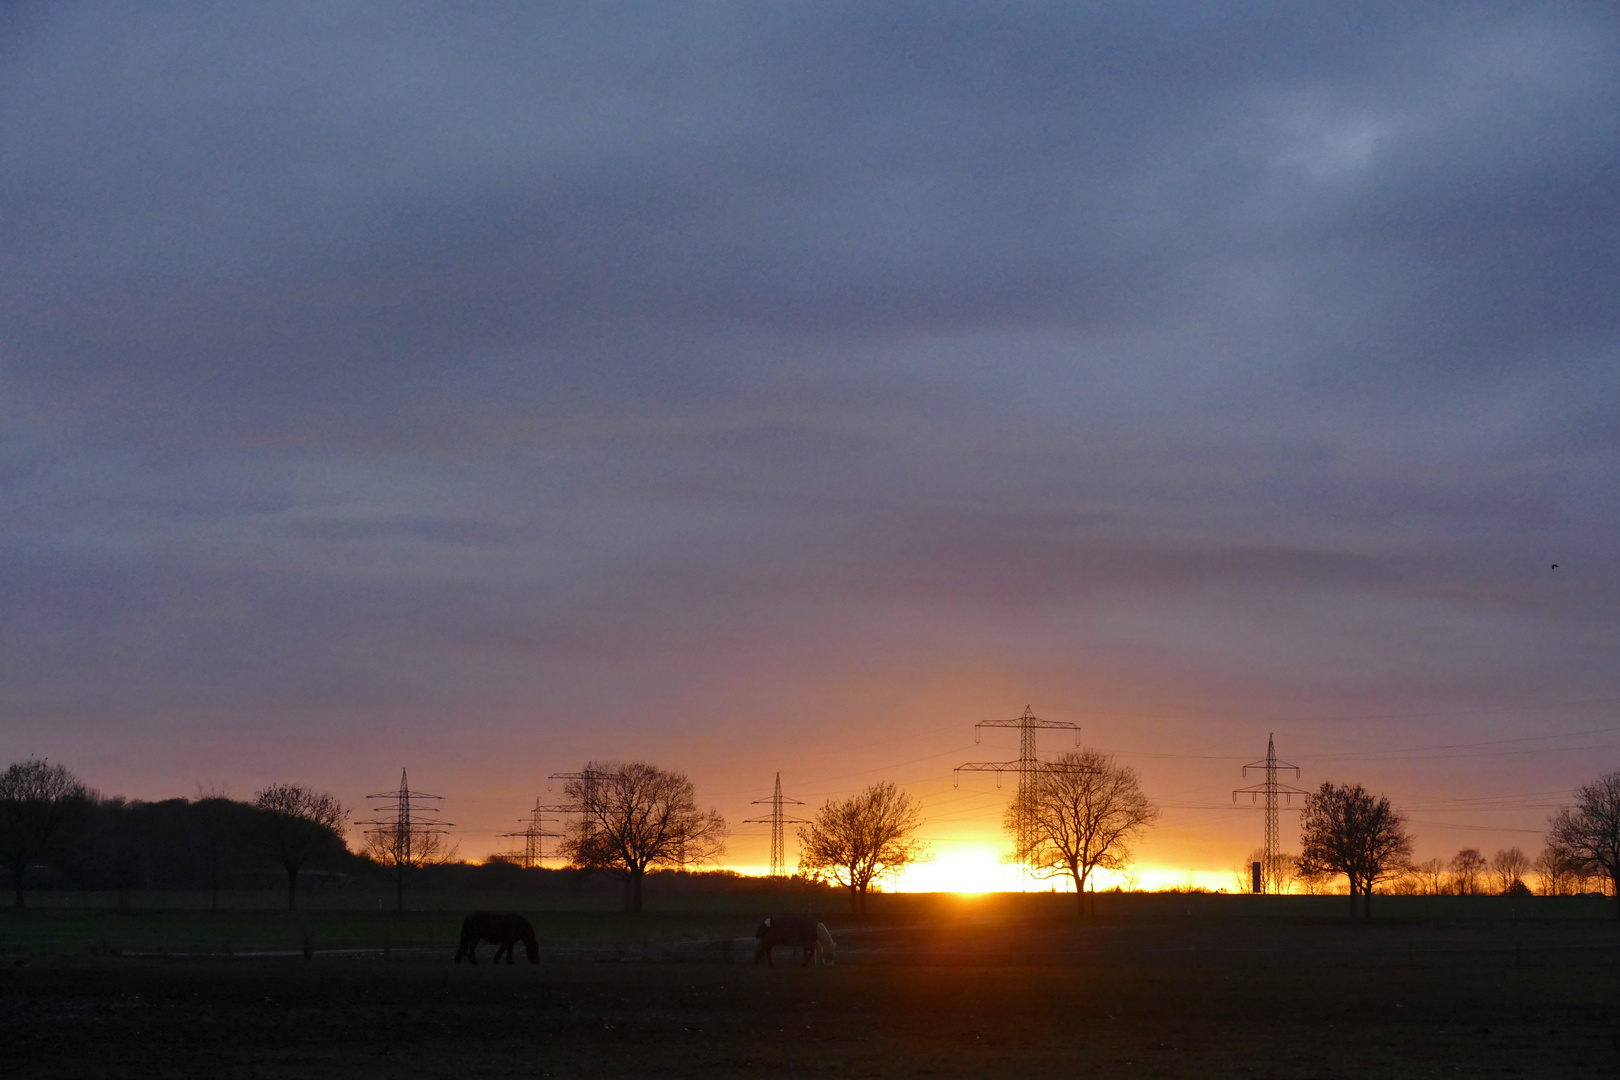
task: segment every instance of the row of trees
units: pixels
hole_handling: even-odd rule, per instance
[[[1449,860],[1438,857],[1402,865],[1385,881],[1384,891],[1394,895],[1507,895],[1531,892],[1525,875],[1535,874],[1542,895],[1574,895],[1592,890],[1594,879],[1590,873],[1578,874],[1563,866],[1550,847],[1533,860],[1518,847],[1500,849],[1490,859],[1477,849],[1464,848]],[[1302,873],[1297,855],[1279,854],[1274,879],[1287,891],[1294,889],[1313,895],[1330,892],[1337,876],[1328,872]],[[1264,852],[1257,849],[1233,873],[1239,891],[1249,891],[1251,880],[1251,863],[1264,860]]]
[[[342,829],[347,813],[335,798],[294,784],[273,785],[258,792],[246,803],[211,794],[195,800],[175,799],[152,803],[100,797],[62,766],[36,760],[11,764],[0,776],[0,863],[13,890],[15,907],[23,907],[30,878],[46,867],[62,879],[124,893],[141,886],[209,889],[216,907],[222,882],[245,871],[275,866],[286,874],[289,907],[296,907],[298,875],[310,864],[338,865],[348,856]]]
[[[45,863],[83,884],[127,891],[138,886],[208,887],[217,903],[222,880],[245,869],[275,865],[286,875],[288,909],[297,907],[299,875],[310,865],[339,865],[348,855],[344,835],[348,812],[335,797],[303,786],[279,783],[260,790],[246,803],[215,795],[150,803],[101,798],[59,765],[32,761],[12,764],[0,777],[0,857],[21,908],[30,874]],[[592,762],[569,782],[564,792],[576,809],[562,851],[575,869],[605,871],[623,880],[625,909],[641,911],[645,876],[656,867],[695,868],[712,864],[724,852],[728,825],[717,811],[701,807],[689,777],[642,762]],[[1130,859],[1129,838],[1158,815],[1140,791],[1136,774],[1094,750],[1060,757],[1016,798],[1007,818],[1020,843],[1015,857],[1041,874],[1069,876],[1082,900],[1097,868],[1120,868]],[[914,798],[891,783],[878,783],[849,798],[827,800],[800,832],[800,872],[807,878],[848,889],[854,909],[863,910],[872,888],[928,855],[917,834],[924,820]],[[365,835],[369,859],[400,873],[442,856],[436,833],[403,835],[411,826],[376,823]]]
[[[1533,871],[1546,880],[1545,864],[1556,857],[1549,848],[1539,859],[1533,859],[1517,846],[1500,849],[1490,858],[1476,848],[1462,848],[1449,860],[1437,857],[1416,863],[1408,863],[1390,884],[1391,893],[1417,895],[1500,895],[1527,894],[1531,891],[1524,878]]]
[[[13,764],[0,776],[0,859],[21,908],[30,870],[49,860],[126,891],[141,877],[208,884],[217,898],[222,872],[269,859],[286,874],[288,907],[296,908],[298,876],[308,864],[347,856],[343,835],[348,812],[334,797],[295,784],[270,785],[245,804],[217,796],[148,804],[100,798],[59,765],[32,760]],[[1586,891],[1595,877],[1606,878],[1620,901],[1620,772],[1578,789],[1576,805],[1553,816],[1547,849],[1533,862],[1518,848],[1502,849],[1489,861],[1475,849],[1413,865],[1406,823],[1385,798],[1356,785],[1324,784],[1305,798],[1301,823],[1302,847],[1292,871],[1307,889],[1341,875],[1348,881],[1352,913],[1366,913],[1374,890],[1435,893],[1525,890],[1524,873],[1535,870],[1546,892]],[[623,879],[626,910],[641,911],[645,875],[656,867],[696,868],[712,863],[724,852],[728,825],[717,811],[700,807],[690,778],[643,762],[592,763],[567,784],[566,794],[577,809],[563,849],[574,868],[604,870]],[[1083,914],[1094,891],[1095,871],[1128,866],[1133,838],[1157,819],[1160,810],[1142,793],[1136,772],[1097,750],[1081,750],[1049,762],[1015,797],[1004,822],[1015,840],[1014,859],[1038,875],[1069,878]],[[827,800],[800,831],[802,875],[849,889],[852,905],[860,911],[874,886],[928,855],[917,834],[923,822],[918,803],[891,783],[879,783],[849,798]],[[433,845],[397,835],[387,823],[374,823],[366,842],[373,860],[402,871],[434,854]]]
[[[1562,809],[1551,818],[1546,850],[1534,861],[1516,847],[1501,850],[1489,861],[1477,849],[1463,849],[1447,864],[1436,858],[1414,866],[1410,860],[1412,843],[1403,818],[1384,796],[1373,796],[1360,785],[1325,784],[1305,797],[1301,822],[1302,851],[1297,860],[1297,875],[1306,880],[1342,875],[1348,879],[1352,917],[1360,899],[1362,912],[1370,916],[1370,895],[1381,882],[1404,884],[1398,891],[1475,893],[1485,891],[1493,876],[1501,892],[1528,891],[1522,877],[1533,868],[1541,875],[1543,890],[1559,893],[1586,891],[1594,879],[1605,879],[1620,904],[1620,771],[1577,789],[1575,806]]]

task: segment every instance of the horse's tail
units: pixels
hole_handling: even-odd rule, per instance
[[[830,967],[834,964],[836,944],[830,932],[823,923],[817,922],[815,926],[816,945],[815,949],[817,959]]]

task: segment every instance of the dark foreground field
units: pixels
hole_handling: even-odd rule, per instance
[[[7,1077],[120,1077],[1051,1076],[1211,1077],[1612,1076],[1620,1072],[1620,938],[1611,924],[1587,921],[1349,924],[1282,920],[1105,920],[1080,928],[1070,920],[978,915],[843,928],[840,964],[830,968],[752,968],[740,952],[689,951],[676,959],[578,959],[579,951],[553,947],[540,967],[454,966],[447,951],[315,954],[312,958],[164,958],[63,953],[9,959],[0,974],[0,1073]]]

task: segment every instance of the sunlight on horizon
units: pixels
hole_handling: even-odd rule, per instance
[[[1025,877],[1018,868],[1003,861],[1004,852],[987,845],[963,845],[937,854],[933,860],[912,865],[899,875],[882,883],[882,892],[977,894],[999,892],[1073,892],[1073,884],[1067,876],[1049,878]],[[1235,884],[1231,872],[1192,870],[1175,867],[1133,867],[1129,875],[1100,869],[1095,874],[1095,891],[1107,891],[1120,886],[1128,891],[1156,891],[1201,889],[1213,892],[1234,892]],[[724,868],[747,876],[765,876],[768,866],[735,865]]]

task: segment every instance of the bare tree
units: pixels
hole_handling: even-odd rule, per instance
[[[1407,862],[1400,866],[1388,880],[1385,891],[1391,895],[1406,896],[1423,895],[1423,881],[1414,864]]]
[[[1419,885],[1419,893],[1423,895],[1443,895],[1447,892],[1448,886],[1446,863],[1442,858],[1434,857],[1419,863],[1412,864],[1409,869]]]
[[[643,911],[643,880],[648,868],[710,862],[724,851],[728,827],[723,817],[715,809],[703,810],[696,802],[694,784],[685,774],[664,770],[641,761],[620,765],[592,761],[580,777],[569,781],[564,792],[581,813],[564,840],[564,853],[575,867],[603,869],[623,879],[627,912]]]
[[[1312,896],[1329,894],[1332,890],[1333,882],[1337,875],[1323,866],[1307,865],[1301,857],[1295,857],[1295,865],[1292,872],[1294,883],[1303,894]]]
[[[393,870],[396,888],[396,910],[404,911],[403,897],[407,875],[416,869],[445,862],[454,858],[447,838],[443,832],[429,825],[407,819],[379,823],[364,833],[364,853],[379,865]]]
[[[1241,894],[1245,894],[1253,892],[1253,863],[1264,861],[1264,849],[1257,848],[1252,851],[1248,857],[1238,863],[1233,870],[1233,883],[1235,887],[1234,892]]]
[[[1612,772],[1576,790],[1576,807],[1560,809],[1550,820],[1549,846],[1555,849],[1565,861],[1573,865],[1602,871],[1612,885],[1616,900],[1620,904],[1620,772]]]
[[[1411,854],[1411,841],[1403,817],[1394,811],[1386,796],[1374,796],[1359,784],[1339,786],[1325,781],[1318,790],[1305,796],[1301,822],[1302,838],[1301,869],[1341,873],[1348,877],[1352,918],[1360,895],[1364,914],[1370,919],[1370,895],[1380,880],[1397,872]]]
[[[925,858],[926,845],[914,836],[922,824],[920,809],[909,794],[898,790],[893,783],[883,781],[845,800],[827,800],[809,823],[798,830],[801,847],[800,871],[829,878],[835,883],[851,890],[852,910],[864,912],[868,892],[874,884]]]
[[[264,814],[264,842],[272,854],[282,865],[288,875],[288,909],[296,909],[297,877],[304,864],[323,853],[343,848],[343,823],[348,813],[334,796],[297,785],[269,786],[255,794],[253,805]]]
[[[1122,869],[1131,861],[1130,839],[1157,820],[1160,810],[1142,793],[1137,772],[1095,749],[1066,752],[1042,768],[1034,781],[1008,808],[1004,824],[1018,844],[1013,856],[1039,875],[1069,877],[1075,886],[1079,913],[1087,914],[1087,887],[1096,869]]]
[[[1532,861],[1521,848],[1515,847],[1499,849],[1492,858],[1490,865],[1493,890],[1501,896],[1516,892],[1524,893],[1528,891],[1523,880],[1524,875],[1531,869]]]
[[[1466,848],[1458,851],[1450,862],[1452,893],[1459,895],[1476,895],[1484,891],[1483,876],[1488,868],[1489,862],[1478,849]]]
[[[1585,867],[1569,858],[1568,853],[1550,845],[1545,847],[1536,858],[1532,867],[1537,877],[1539,894],[1545,896],[1572,896],[1584,893],[1589,875]]]
[[[15,907],[23,908],[26,870],[35,862],[48,854],[61,831],[77,812],[88,805],[89,794],[83,785],[62,765],[51,766],[44,759],[12,763],[0,777],[0,857],[10,874],[15,893]]]

